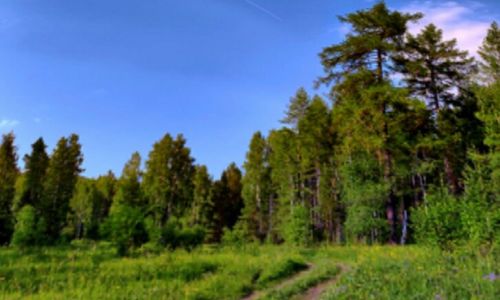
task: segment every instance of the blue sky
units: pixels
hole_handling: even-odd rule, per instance
[[[337,22],[336,16],[371,6],[374,1],[293,0],[105,0],[70,1],[64,0],[1,0],[0,8],[0,132],[15,131],[20,157],[30,151],[30,145],[41,135],[49,145],[49,152],[59,138],[74,132],[80,135],[85,157],[85,176],[96,176],[110,169],[119,174],[132,152],[137,150],[146,158],[154,142],[168,132],[172,134],[183,133],[197,163],[206,164],[216,178],[231,161],[242,165],[251,135],[258,130],[265,132],[277,126],[290,97],[301,85],[313,92],[313,82],[322,72],[317,55],[323,47],[340,41],[347,29]],[[486,1],[386,1],[390,7],[409,11],[420,10],[428,16],[421,24],[413,27],[414,32],[431,20],[444,29],[446,37],[457,37],[461,47],[474,52],[491,21],[499,20],[500,2]]]

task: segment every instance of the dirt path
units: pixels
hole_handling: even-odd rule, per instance
[[[286,286],[294,283],[297,279],[301,277],[307,273],[312,272],[314,269],[314,265],[310,264],[308,264],[307,268],[297,273],[296,273],[290,277],[286,278],[280,282],[280,283],[275,286],[272,287],[272,289],[280,289],[286,287]],[[266,290],[261,290],[259,291],[254,291],[249,295],[241,299],[242,300],[254,300],[258,299],[265,294]]]
[[[295,300],[316,300],[320,299],[321,294],[328,288],[333,285],[336,284],[341,275],[348,271],[349,267],[348,266],[343,264],[339,264],[340,270],[340,272],[334,277],[318,284],[318,285],[312,287],[304,293],[293,298]]]

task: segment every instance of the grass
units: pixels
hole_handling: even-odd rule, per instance
[[[236,299],[245,295],[258,288],[263,288],[304,268],[304,256],[294,250],[284,253],[277,247],[263,247],[251,246],[241,249],[217,249],[203,248],[191,252],[179,251],[127,258],[115,257],[115,250],[105,244],[98,245],[79,245],[75,247],[57,248],[47,248],[22,252],[15,249],[0,249],[0,298],[5,299],[133,299]]]
[[[340,274],[338,282],[322,295],[322,299],[500,299],[500,280],[489,280],[488,274],[500,274],[500,260],[497,252],[483,253],[470,249],[458,251],[452,254],[417,246],[405,247],[376,246],[372,247],[324,247],[312,249],[303,249],[275,246],[260,246],[252,245],[242,248],[214,248],[206,247],[189,252],[183,251],[152,253],[138,252],[130,258],[120,258],[109,244],[80,243],[69,247],[33,249],[27,252],[11,248],[0,248],[0,299],[239,299],[255,290],[261,290],[261,299],[289,299],[338,274],[340,263],[349,266],[350,271]],[[296,277],[292,276],[310,265],[310,269]]]
[[[477,249],[460,249],[452,253],[442,252],[436,249],[425,248],[413,246],[409,247],[377,247],[363,248],[354,265],[352,271],[342,276],[338,283],[323,294],[321,299],[434,299],[438,300],[451,299],[500,299],[500,277],[492,281],[487,274],[500,274],[500,257],[497,252],[482,253]]]
[[[330,261],[317,261],[317,265],[309,272],[302,277],[298,278],[289,284],[281,288],[271,290],[263,295],[260,299],[279,300],[283,300],[290,299],[294,296],[300,295],[301,293],[305,292],[310,288],[324,281],[334,277],[339,273],[340,269],[338,266]]]

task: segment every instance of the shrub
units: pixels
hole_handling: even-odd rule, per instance
[[[12,240],[12,245],[21,247],[38,245],[43,232],[42,224],[37,219],[35,209],[30,205],[26,205],[21,208],[17,215],[17,219]]]
[[[102,230],[102,234],[109,237],[110,239],[117,247],[118,254],[123,255],[128,253],[129,248],[139,246],[146,242],[148,238],[144,222],[144,215],[139,209],[126,205],[118,205],[113,207],[109,217],[103,226]]]
[[[466,186],[464,195],[461,201],[462,205],[461,210],[461,217],[466,238],[476,245],[485,243],[491,243],[498,235],[500,231],[500,209],[499,204],[496,199],[491,180],[491,171],[488,167],[486,156],[473,153],[471,154],[474,164],[466,169],[465,177]]]
[[[205,236],[205,231],[202,227],[198,225],[194,225],[193,227],[184,227],[176,218],[171,218],[164,227],[161,232],[160,244],[167,247],[171,249],[182,248],[189,250],[191,250],[203,243]]]
[[[294,245],[300,245],[305,246],[311,244],[312,240],[309,214],[307,208],[302,205],[298,205],[293,207],[287,223],[284,229],[285,237],[285,241]]]
[[[417,242],[441,247],[442,248],[449,248],[464,239],[464,231],[461,218],[461,206],[459,201],[451,195],[443,188],[429,194],[425,204],[413,210],[412,217],[412,222]]]
[[[247,244],[250,240],[250,238],[248,232],[249,231],[244,228],[244,224],[243,222],[239,222],[232,228],[234,229],[224,228],[223,231],[222,240],[222,244],[226,246],[230,246],[238,248],[242,247]]]

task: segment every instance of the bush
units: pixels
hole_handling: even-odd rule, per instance
[[[284,229],[285,237],[285,241],[294,245],[306,246],[311,244],[312,240],[309,214],[307,208],[302,205],[293,206],[287,223]]]
[[[417,242],[437,246],[443,248],[449,248],[464,240],[464,231],[461,216],[461,205],[459,201],[451,195],[443,188],[429,194],[425,204],[413,210],[412,217],[412,222]]]
[[[181,223],[175,218],[171,218],[164,227],[161,232],[160,244],[167,247],[171,249],[182,248],[189,250],[191,250],[203,243],[205,236],[205,231],[202,227],[198,225],[194,225],[193,227],[183,227]]]
[[[15,226],[14,233],[12,239],[12,245],[16,246],[21,247],[31,246],[39,244],[43,231],[41,224],[37,219],[35,209],[30,205],[26,205],[21,208],[17,215],[17,221]]]
[[[118,205],[113,207],[109,217],[101,229],[104,236],[108,236],[111,241],[117,246],[118,255],[123,255],[127,254],[130,248],[139,246],[146,242],[148,238],[144,222],[144,215],[139,209],[126,205]]]
[[[468,240],[477,245],[479,244],[490,243],[499,238],[500,226],[500,209],[499,204],[496,199],[491,180],[491,171],[487,166],[487,161],[485,156],[472,153],[472,156],[474,164],[466,169],[466,186],[464,195],[462,201],[461,218],[465,233]]]
[[[234,227],[233,229],[225,228],[223,229],[222,242],[223,245],[228,246],[240,248],[247,244],[250,240],[251,239],[249,235],[247,230],[244,228],[244,223],[242,222],[238,222]]]

